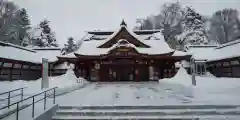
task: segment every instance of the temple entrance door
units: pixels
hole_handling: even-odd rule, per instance
[[[118,59],[114,61],[113,66],[112,68],[114,73],[116,73],[116,80],[119,81],[132,81],[134,78],[134,67],[132,63],[132,60],[130,59]]]
[[[117,75],[117,80],[120,81],[132,81],[133,79],[133,68],[130,67],[132,66],[126,65],[118,65],[116,71],[117,69],[116,75],[117,73],[116,77]]]

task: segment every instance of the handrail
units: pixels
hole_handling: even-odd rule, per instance
[[[9,107],[15,105],[17,105],[16,111],[13,112],[7,115],[2,118],[0,118],[1,119],[2,119],[14,113],[16,113],[16,120],[18,120],[19,114],[18,116],[19,112],[18,114],[19,111],[24,109],[32,105],[33,106],[32,109],[32,117],[34,117],[34,109],[35,105],[34,104],[41,101],[42,100],[44,100],[44,111],[46,108],[46,98],[53,95],[53,104],[55,104],[56,88],[57,88],[59,87],[56,87],[52,88],[42,92],[29,97],[17,102],[10,104]],[[34,101],[30,104],[28,104],[24,107],[19,109],[19,103],[20,103],[29,99],[32,98],[33,100]],[[40,99],[36,101],[35,102],[35,97],[42,94],[44,93],[44,98]],[[53,94],[51,94],[47,96],[47,92],[53,90]],[[9,106],[5,106],[5,107],[0,108],[0,110],[2,110],[8,107]]]
[[[1,93],[0,94],[1,95],[3,95],[7,93],[12,92],[23,89],[27,88],[28,87],[24,87],[20,88],[8,91]]]
[[[8,94],[8,97],[1,100],[2,101],[6,100],[7,98],[8,101],[8,105],[7,106],[9,109],[10,105],[9,107],[11,100],[9,99],[20,95],[21,95],[21,100],[23,100],[23,89],[27,88],[28,87],[23,87],[21,88],[20,88],[8,91],[1,93],[0,94],[1,95]],[[17,91],[20,90],[21,90],[21,93],[16,95],[11,96],[11,92]]]

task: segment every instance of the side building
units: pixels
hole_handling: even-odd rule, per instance
[[[231,42],[216,46],[189,46],[188,50],[187,48],[187,53],[192,55],[194,62],[195,70],[198,75],[206,75],[207,73],[208,72],[217,77],[232,77],[239,78],[240,76],[240,39],[238,39],[236,40]]]
[[[0,40],[0,80],[2,81],[6,80],[10,81],[15,80],[35,80],[41,77],[42,72],[41,67],[42,69],[42,58],[47,58],[49,61],[49,75],[52,76],[64,74],[66,71],[65,63],[59,61],[56,56],[61,54],[60,53],[60,49],[45,49],[30,49],[16,45],[8,43],[2,42]]]

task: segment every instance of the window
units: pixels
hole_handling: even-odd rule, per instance
[[[198,75],[205,75],[206,71],[206,66],[205,68],[206,64],[201,62],[202,63],[196,63],[195,68],[196,66],[195,71],[195,73]]]
[[[5,63],[4,62],[3,67],[12,67],[12,63]]]

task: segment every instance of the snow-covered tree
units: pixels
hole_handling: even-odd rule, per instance
[[[203,45],[208,44],[208,41],[206,35],[205,28],[205,24],[204,17],[198,13],[192,8],[191,7],[187,7],[186,9],[186,13],[182,22],[183,26],[183,31],[180,35],[176,36],[180,43],[182,48],[183,48],[187,45]]]
[[[189,7],[186,8],[186,13],[182,23],[183,23],[184,32],[185,31],[189,31],[200,30],[204,30],[204,21],[203,16],[196,12],[193,8]]]
[[[41,36],[43,41],[46,41],[47,45],[48,46],[52,46],[57,47],[58,45],[57,46],[55,35],[52,31],[49,24],[49,21],[45,19],[46,20],[41,21],[39,25],[42,30]]]
[[[0,40],[11,43],[24,46],[28,44],[29,39],[27,39],[28,37],[28,31],[30,27],[30,21],[28,18],[27,12],[26,9],[23,8],[21,9],[12,2],[2,0],[1,2],[0,0]]]
[[[21,42],[21,45],[24,46],[28,45],[29,43],[30,42],[25,40],[28,40],[23,38],[28,38],[28,31],[31,27],[30,26],[30,21],[28,17],[26,9],[22,8],[24,9],[21,9],[19,12],[18,23],[20,27],[19,28],[18,38]]]
[[[73,52],[77,49],[77,45],[74,40],[73,37],[69,37],[67,43],[68,44],[64,44],[64,48],[62,49],[62,53],[63,55]]]
[[[165,3],[161,8],[160,12],[156,15],[155,16],[151,15],[152,16],[147,17],[147,19],[137,19],[138,26],[134,28],[137,29],[142,29],[140,30],[149,29],[163,29],[162,32],[164,36],[164,39],[167,41],[171,48],[176,48],[176,47],[178,43],[176,39],[175,40],[176,35],[179,35],[182,31],[182,26],[181,22],[184,16],[185,12],[180,3],[178,2],[175,2],[171,3]]]
[[[58,45],[55,37],[55,33],[53,32],[52,31],[50,27],[49,22],[48,20],[44,20],[42,21],[41,21],[39,25],[37,27],[33,28],[32,32],[31,33],[31,41],[32,45],[42,47],[58,47]]]

